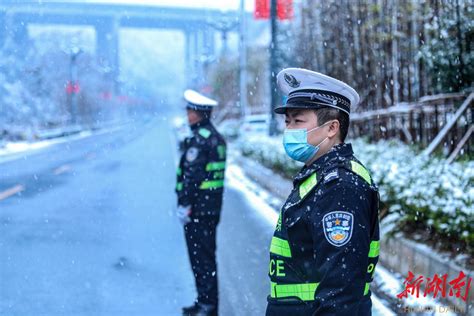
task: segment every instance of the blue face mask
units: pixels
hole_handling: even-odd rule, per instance
[[[316,155],[319,150],[320,146],[324,141],[328,139],[328,136],[321,142],[315,146],[308,143],[307,138],[307,134],[326,125],[328,122],[320,126],[307,131],[307,129],[285,129],[283,137],[283,145],[286,152],[289,157],[293,159],[304,163],[308,161]]]

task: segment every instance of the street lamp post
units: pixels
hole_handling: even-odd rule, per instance
[[[246,26],[245,5],[245,0],[241,0],[240,5],[240,55],[239,66],[240,74],[239,72],[240,92],[240,108],[242,119],[246,115],[247,103],[247,53],[247,49],[245,33]]]
[[[78,106],[77,94],[79,85],[78,87],[77,76],[78,78],[77,71],[77,57],[82,53],[82,49],[75,47],[70,52],[70,69],[69,77],[70,77],[68,89],[68,93],[70,96],[70,105],[72,121],[73,125],[77,123]]]
[[[276,106],[279,98],[277,89],[276,80],[277,62],[276,58],[277,46],[277,41],[276,37],[277,31],[277,23],[276,19],[277,13],[277,0],[271,0],[270,14],[271,28],[271,33],[270,56],[270,92],[271,98],[270,113],[271,121],[270,119],[269,133],[271,137],[277,134],[277,123],[274,111],[274,109]]]
[[[210,27],[216,30],[221,33],[222,43],[221,56],[223,56],[227,55],[228,51],[228,32],[232,31],[238,24],[237,22],[233,22],[225,21],[224,20],[216,22],[212,22],[211,20],[208,20],[207,23]]]

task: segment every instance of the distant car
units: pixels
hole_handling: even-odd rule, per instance
[[[268,133],[270,121],[270,116],[267,114],[255,114],[253,115],[249,115],[245,117],[242,124],[240,128],[240,135],[253,134],[261,134]]]
[[[218,124],[217,128],[218,130],[225,138],[230,139],[234,139],[238,137],[239,133],[240,121],[236,119],[227,119]]]

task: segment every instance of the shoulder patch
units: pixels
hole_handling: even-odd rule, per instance
[[[199,152],[198,148],[194,147],[190,147],[186,152],[186,160],[189,162],[191,162],[195,160],[198,156]]]
[[[204,128],[200,128],[198,131],[199,134],[203,137],[207,139],[211,135],[211,131],[207,130],[209,129]]]
[[[338,169],[334,169],[334,170],[328,173],[324,176],[324,183],[327,183],[331,181],[339,178],[339,174]]]
[[[335,211],[327,214],[322,218],[324,234],[328,242],[333,245],[337,247],[341,247],[348,243],[352,236],[353,227],[354,223],[354,218],[352,214],[348,212],[342,211]]]

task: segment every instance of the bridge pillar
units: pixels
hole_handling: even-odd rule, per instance
[[[214,30],[210,27],[206,27],[204,30],[204,46],[206,50],[206,54],[209,58],[213,58],[215,54],[215,35]]]
[[[198,29],[196,51],[197,55],[196,72],[198,76],[197,87],[200,88],[208,87],[210,83],[208,76],[210,67],[216,59],[215,54],[215,41],[214,30],[210,27],[205,25],[201,25]]]
[[[191,66],[191,38],[189,30],[184,30],[185,40],[185,48],[184,46],[185,52],[185,68],[186,86],[189,87],[191,86],[190,78]]]
[[[202,54],[203,50],[202,39],[202,30],[198,29],[195,33],[194,48],[195,53],[194,64],[195,83],[194,84],[196,89],[197,89],[201,88],[202,80]]]
[[[197,30],[186,29],[185,33],[186,37],[186,48],[185,46],[186,54],[185,52],[186,60],[186,71],[187,83],[188,87],[195,89],[197,88],[199,73],[198,75],[199,55],[199,35]]]
[[[215,51],[215,35],[214,31],[211,27],[207,26],[202,29],[203,33],[203,43],[202,41],[203,49],[203,56],[204,56],[201,67],[202,67],[203,79],[202,86],[210,87],[211,83],[209,80],[209,74],[210,68],[216,60]]]
[[[6,13],[4,12],[0,12],[0,49],[2,48],[5,42],[7,34],[6,19]]]
[[[103,18],[95,25],[96,37],[96,54],[99,62],[106,70],[106,79],[111,85],[111,92],[118,93],[120,89],[118,80],[119,74],[119,20],[115,18]]]
[[[187,77],[187,86],[195,89],[199,89],[209,84],[207,77],[208,68],[214,59],[215,48],[214,33],[210,28],[205,28],[200,26],[188,29],[185,30],[186,43],[185,46],[186,71]]]

